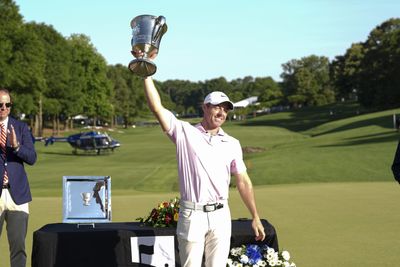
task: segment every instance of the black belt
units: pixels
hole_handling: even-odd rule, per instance
[[[201,210],[205,212],[210,212],[215,211],[224,207],[224,204],[222,203],[212,203],[204,205],[203,205],[188,201],[181,201],[180,205],[184,208],[187,208],[195,210]]]
[[[10,187],[10,185],[8,184],[3,184],[2,187],[2,189],[9,189]]]
[[[212,204],[208,204],[203,206],[202,209],[205,212],[209,212],[217,210],[222,208],[225,206],[221,203],[216,203]]]

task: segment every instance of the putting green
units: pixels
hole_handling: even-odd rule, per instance
[[[331,183],[263,186],[255,188],[259,212],[261,217],[269,220],[276,228],[281,249],[287,249],[298,266],[309,267],[338,267],[347,267],[362,266],[366,267],[385,266],[397,266],[399,258],[400,236],[399,226],[400,216],[400,186],[394,182]],[[113,197],[113,222],[134,221],[136,217],[147,215],[150,210],[160,202],[175,197],[178,193],[150,194],[145,194],[132,191],[129,196],[122,196],[116,193]],[[30,266],[33,232],[45,224],[61,222],[62,218],[62,202],[60,197],[36,197],[31,204],[31,213],[27,241],[28,262],[27,266]],[[248,217],[248,213],[235,189],[231,191],[230,204],[233,218]],[[8,248],[4,228],[0,243],[0,266],[8,267]]]

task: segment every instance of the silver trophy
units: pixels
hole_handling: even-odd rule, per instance
[[[82,192],[81,195],[83,201],[83,205],[85,206],[89,206],[90,205],[90,201],[92,194],[89,192]]]
[[[164,16],[140,15],[131,20],[132,36],[131,42],[132,48],[132,52],[136,52],[143,51],[143,56],[139,58],[132,60],[129,64],[129,69],[135,74],[142,77],[145,77],[153,75],[157,69],[156,65],[149,59],[153,55],[158,53],[160,42],[162,37],[167,30],[166,20]]]

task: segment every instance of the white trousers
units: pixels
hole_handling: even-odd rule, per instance
[[[184,267],[199,267],[203,266],[210,267],[222,267],[226,266],[227,260],[229,254],[231,233],[231,216],[229,207],[227,203],[224,203],[224,207],[220,209],[210,212],[205,212],[201,210],[196,210],[180,207],[179,218],[177,228],[177,235],[179,246],[179,251],[181,266]],[[203,261],[203,254],[204,256],[204,264]]]
[[[7,224],[6,229],[9,243],[10,257],[10,267],[25,267],[27,255],[25,249],[25,240],[27,232],[28,225],[29,211],[29,204],[27,203],[20,205],[15,204],[10,194],[8,189],[3,189],[2,194],[0,200],[0,237],[1,235],[4,222],[8,223]]]
[[[8,189],[4,189],[3,188],[2,193],[0,200],[0,215],[1,215],[3,211],[7,210],[12,211],[22,211],[28,214],[29,214],[29,203],[25,203],[20,205],[15,204],[10,194]]]

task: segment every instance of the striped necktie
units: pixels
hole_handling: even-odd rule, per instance
[[[1,151],[1,158],[2,156],[4,163],[6,160],[6,140],[7,138],[5,126],[3,123],[0,123],[1,129],[0,141]],[[5,169],[3,180],[3,185],[7,185],[8,183],[8,177],[7,172]]]

